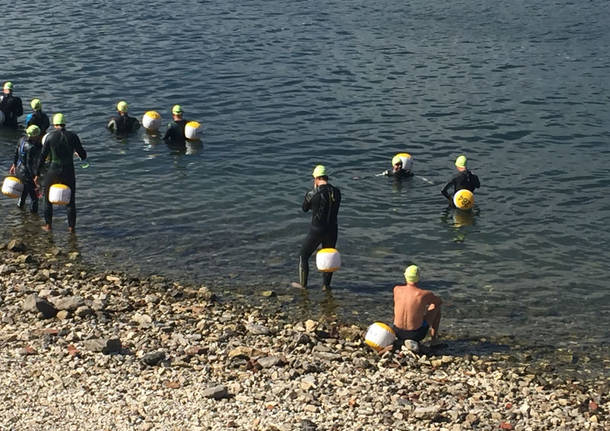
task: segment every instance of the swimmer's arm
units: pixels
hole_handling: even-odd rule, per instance
[[[439,308],[442,305],[442,301],[440,297],[429,291],[427,291],[423,298],[423,301],[426,305],[427,310],[431,310]]]
[[[302,206],[303,211],[306,212],[310,210],[311,208],[311,203],[312,199],[315,194],[315,193],[312,189],[305,194],[304,200]]]

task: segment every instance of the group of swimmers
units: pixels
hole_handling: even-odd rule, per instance
[[[397,339],[395,347],[400,346],[405,340],[422,341],[430,331],[433,344],[437,342],[441,315],[441,298],[430,291],[419,288],[420,268],[411,264],[404,272],[406,284],[394,286],[394,312],[393,329]],[[293,283],[298,287],[307,288],[309,267],[308,260],[320,244],[324,248],[335,248],[338,234],[338,225],[337,218],[341,200],[341,191],[329,183],[326,167],[318,164],[313,171],[313,188],[305,194],[302,206],[303,211],[312,211],[312,218],[310,228],[301,248],[299,258],[299,283]],[[481,186],[478,177],[468,169],[466,156],[460,154],[455,161],[457,172],[440,192],[448,199],[450,207],[454,207],[453,195],[464,188],[472,192]],[[381,175],[391,176],[399,180],[412,177],[413,158],[407,153],[399,153],[392,158],[392,168],[383,172]],[[323,272],[323,289],[329,289],[333,272]],[[453,194],[448,192],[453,186]]]
[[[63,184],[70,188],[70,198],[67,205],[68,232],[74,232],[76,221],[76,207],[75,203],[76,187],[73,153],[76,153],[83,161],[88,157],[80,139],[76,133],[66,130],[64,114],[55,113],[51,122],[42,108],[41,99],[33,98],[30,104],[32,111],[25,119],[25,135],[19,139],[9,173],[16,176],[24,187],[18,200],[18,207],[23,208],[29,196],[31,203],[31,212],[38,213],[39,199],[44,196],[44,215],[45,223],[42,228],[47,231],[52,229],[53,206],[49,199],[50,187],[55,184]],[[13,94],[13,82],[5,81],[2,85],[2,93],[0,97],[0,126],[17,130],[19,126],[18,120],[23,114],[22,99]],[[121,137],[139,129],[140,121],[128,115],[128,104],[124,101],[119,101],[116,106],[117,114],[111,118],[107,125],[107,129]],[[183,111],[181,105],[173,105],[172,110],[172,120],[168,125],[163,139],[169,146],[184,147],[186,142],[185,129],[187,122],[183,117]],[[52,130],[48,130],[52,124]]]
[[[50,122],[48,117],[42,110],[42,102],[38,99],[33,99],[30,104],[33,112],[26,117],[24,137],[20,138],[10,170],[11,174],[17,175],[25,187],[17,203],[22,208],[28,195],[31,200],[31,212],[38,212],[38,198],[45,195],[44,230],[51,230],[53,208],[49,200],[49,187],[60,182],[71,188],[70,200],[67,206],[69,231],[74,232],[76,217],[73,154],[78,154],[83,161],[87,155],[78,136],[74,133],[66,130],[64,116],[60,113],[54,114],[52,123],[53,129],[47,133]],[[329,183],[326,167],[318,164],[313,171],[313,188],[306,193],[302,205],[303,212],[312,211],[311,226],[302,245],[299,256],[299,287],[307,288],[310,257],[320,245],[324,248],[334,248],[337,242],[338,230],[338,214],[341,201],[341,190]],[[417,286],[420,276],[420,270],[415,264],[405,270],[406,285],[394,286],[394,328],[399,340],[411,339],[418,342],[425,337],[429,328],[433,341],[437,338],[440,319],[440,298],[431,292],[421,289]],[[453,196],[458,190],[466,189],[472,192],[480,186],[478,177],[467,168],[467,158],[461,154],[454,162],[458,173],[440,190],[453,208]],[[5,127],[18,128],[17,118],[23,114],[21,99],[13,95],[13,84],[5,81],[0,102],[0,110],[3,114]],[[121,100],[116,106],[117,113],[107,124],[108,129],[121,137],[139,129],[141,124],[137,119],[128,115],[128,104]],[[168,126],[163,139],[170,145],[186,145],[185,128],[187,122],[183,117],[183,111],[181,105],[173,105],[172,110],[172,121]],[[413,161],[409,153],[399,153],[392,158],[392,168],[381,173],[399,180],[413,176]],[[329,290],[333,272],[324,272],[322,287]],[[40,193],[39,179],[49,157],[49,162],[43,183],[44,192]],[[453,194],[448,192],[453,186]]]

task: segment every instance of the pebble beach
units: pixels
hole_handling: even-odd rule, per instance
[[[0,430],[250,430],[283,431],[302,430],[610,430],[609,378],[607,374],[590,379],[579,379],[529,364],[501,351],[480,355],[445,348],[432,348],[424,343],[418,353],[404,349],[379,355],[364,343],[365,327],[328,320],[290,319],[284,312],[271,313],[260,307],[225,300],[203,285],[187,285],[159,276],[138,277],[111,271],[99,271],[81,261],[80,254],[54,250],[36,251],[17,239],[0,245],[0,310]]]

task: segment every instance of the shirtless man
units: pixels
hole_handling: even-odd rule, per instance
[[[407,339],[413,340],[418,342],[424,339],[429,329],[433,345],[437,340],[441,314],[441,299],[430,291],[421,289],[416,285],[419,280],[420,270],[416,265],[410,265],[405,271],[406,285],[398,285],[394,287],[394,318],[393,327],[400,343]]]

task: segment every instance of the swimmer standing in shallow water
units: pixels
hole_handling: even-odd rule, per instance
[[[475,189],[480,187],[480,184],[478,176],[469,171],[466,166],[467,162],[466,156],[460,154],[455,161],[455,165],[458,172],[444,187],[441,192],[449,201],[451,207],[455,207],[453,200],[453,195],[458,191],[465,188],[473,193]],[[447,191],[453,186],[453,190],[452,196]]]

